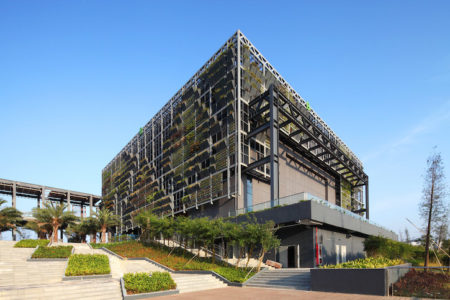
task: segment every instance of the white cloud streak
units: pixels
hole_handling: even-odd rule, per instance
[[[422,135],[438,127],[444,123],[450,120],[450,101],[447,101],[437,110],[428,116],[413,127],[403,136],[392,142],[383,146],[379,149],[368,154],[362,157],[362,161],[365,163],[382,155],[386,153],[390,153],[398,151],[401,147],[412,144]]]

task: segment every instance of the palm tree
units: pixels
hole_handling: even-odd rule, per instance
[[[96,219],[102,233],[101,240],[102,244],[106,242],[106,234],[108,227],[114,226],[119,224],[119,218],[118,216],[113,214],[109,209],[104,207],[97,211],[95,214]]]
[[[25,226],[25,228],[29,229],[35,232],[37,235],[39,239],[46,239],[47,237],[52,235],[52,227],[51,225],[46,223],[42,223],[36,220],[34,221],[28,221]]]
[[[20,211],[13,207],[5,207],[0,209],[0,233],[7,230],[16,229],[17,227],[22,225],[23,223],[22,213]],[[7,202],[6,200],[0,199],[0,206],[1,206]]]
[[[62,203],[56,205],[52,202],[45,202],[45,208],[33,208],[33,216],[37,221],[38,223],[43,224],[50,225],[52,229],[52,238],[53,242],[58,242],[58,229],[75,223],[78,219],[73,213],[69,211],[65,211],[66,205]]]
[[[92,217],[89,217],[85,219],[85,221],[86,233],[90,235],[91,235],[92,239],[91,242],[96,243],[97,232],[98,232],[100,228],[96,218]]]

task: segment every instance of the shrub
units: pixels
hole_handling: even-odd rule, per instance
[[[348,268],[365,269],[380,268],[402,264],[404,261],[397,259],[389,259],[381,257],[370,257],[363,259],[358,259],[351,261],[335,265],[325,265],[320,268],[328,268],[333,269]]]
[[[74,246],[57,246],[53,247],[39,246],[39,248],[32,254],[32,258],[67,258],[71,255],[73,247]]]
[[[392,240],[382,237],[371,236],[364,241],[364,249],[369,257],[375,257],[380,256],[392,259],[400,259],[413,262],[419,260],[423,259],[424,255],[424,248],[421,246],[413,246],[406,243],[396,241]]]
[[[26,239],[25,239],[18,242],[14,245],[14,247],[19,248],[35,248],[38,246],[46,246],[49,244],[49,240],[44,240],[38,239],[40,240]]]
[[[124,279],[125,287],[128,293],[132,294],[153,292],[173,289],[177,288],[175,283],[168,272],[154,272],[150,274],[148,273],[128,273],[124,275]]]
[[[75,254],[70,256],[67,268],[65,274],[67,276],[80,276],[89,275],[110,274],[110,269],[109,260],[106,255],[96,254],[93,255],[89,254]]]

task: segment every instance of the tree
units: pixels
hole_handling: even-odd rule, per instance
[[[448,233],[448,212],[444,213],[442,217],[437,223],[437,225],[435,229],[434,228],[434,232],[437,244],[439,246],[447,239]]]
[[[46,223],[42,223],[36,220],[31,220],[33,221],[28,221],[25,226],[25,228],[34,231],[37,235],[39,239],[46,239],[46,238],[51,236],[52,234],[52,229],[53,231],[51,224]]]
[[[190,238],[190,233],[191,233],[190,229],[191,225],[190,226],[191,219],[184,216],[180,216],[175,219],[175,231],[180,237],[180,241],[183,245],[184,250],[185,254],[187,252],[187,248]]]
[[[13,230],[22,225],[23,223],[22,213],[20,211],[13,207],[5,207],[0,209],[0,233],[4,231],[10,230],[13,229]],[[0,199],[0,206],[1,206],[6,203],[6,200]]]
[[[204,233],[205,237],[205,242],[208,248],[212,250],[213,255],[212,256],[212,262],[215,263],[216,251],[215,245],[215,241],[220,235],[222,231],[223,225],[222,219],[214,219],[216,220],[209,221],[209,225],[204,229],[206,229]]]
[[[408,243],[408,245],[411,241],[408,229],[406,227],[405,229],[405,235],[406,243]]]
[[[444,203],[446,195],[446,188],[444,170],[443,162],[440,153],[434,152],[427,160],[427,169],[424,177],[425,181],[423,191],[423,197],[419,207],[420,215],[426,222],[425,249],[425,260],[424,267],[428,266],[429,262],[430,235],[432,228],[436,228],[437,223],[445,212],[445,205]]]
[[[137,223],[140,227],[142,232],[141,235],[141,240],[146,240],[153,239],[157,233],[154,225],[158,218],[157,216],[153,214],[150,210],[142,210],[133,219],[135,223]]]
[[[90,217],[83,219],[78,223],[72,224],[68,226],[66,230],[66,234],[68,235],[68,239],[72,241],[80,242],[85,243],[86,241],[86,236],[90,234],[96,235],[96,232],[97,234],[99,228],[96,219],[92,218],[93,217]]]
[[[56,205],[52,202],[49,201],[45,203],[44,208],[34,208],[32,213],[38,224],[41,224],[41,226],[49,225],[52,229],[52,238],[53,242],[58,242],[58,228],[66,226],[76,223],[74,222],[79,219],[70,211],[65,211],[66,205],[62,203]]]
[[[253,255],[254,248],[258,246],[261,239],[261,232],[259,224],[255,223],[247,223],[245,227],[245,245],[246,245],[248,249],[246,267],[247,269],[250,260]]]
[[[264,257],[268,250],[269,251],[280,246],[280,240],[276,237],[274,233],[275,231],[275,224],[273,221],[269,221],[264,224],[260,224],[260,240],[259,242],[261,246],[261,251],[258,263],[257,272],[259,272],[261,267],[262,261]]]
[[[106,243],[106,237],[107,229],[112,226],[119,224],[119,218],[117,215],[113,214],[111,210],[105,207],[100,209],[95,213],[95,217],[102,234],[101,239],[101,243]]]
[[[84,225],[86,229],[86,234],[88,234],[92,236],[92,241],[90,242],[96,243],[97,239],[97,233],[100,229],[99,225],[95,217],[89,217],[85,219],[84,220]]]

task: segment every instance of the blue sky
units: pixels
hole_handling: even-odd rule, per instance
[[[101,190],[101,170],[140,129],[239,27],[243,32],[293,87],[299,92],[363,162],[370,181],[371,219],[398,232],[408,226],[413,237],[419,234],[405,221],[406,217],[420,224],[417,205],[420,200],[426,159],[435,145],[441,153],[446,167],[447,183],[450,178],[450,37],[449,1],[173,1],[0,1],[0,177],[99,194]],[[32,201],[20,200],[19,208],[28,211]]]

